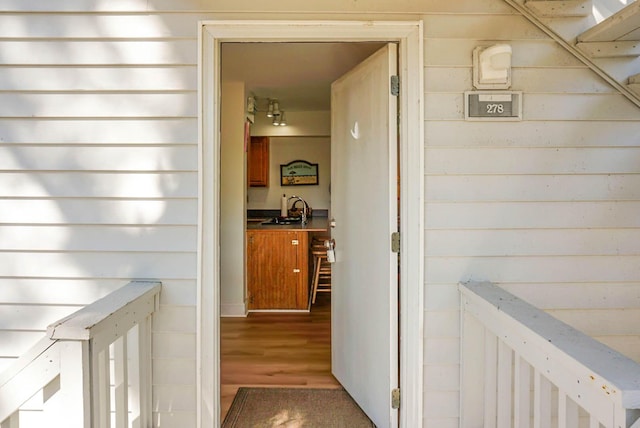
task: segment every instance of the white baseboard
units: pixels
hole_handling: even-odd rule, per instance
[[[247,315],[246,309],[244,304],[226,304],[222,303],[220,306],[220,317],[246,317]]]

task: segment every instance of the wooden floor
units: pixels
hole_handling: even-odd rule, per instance
[[[331,374],[330,323],[330,293],[319,293],[317,300],[310,313],[251,313],[247,318],[221,318],[221,403],[223,420],[239,387],[244,386],[320,387],[327,388],[341,386]]]

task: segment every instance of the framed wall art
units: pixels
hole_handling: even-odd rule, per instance
[[[280,164],[281,186],[310,185],[319,185],[318,165],[302,160],[295,160],[285,164]]]

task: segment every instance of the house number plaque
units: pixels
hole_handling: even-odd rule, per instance
[[[470,91],[465,93],[465,120],[472,120],[517,121],[522,120],[522,92],[510,91]]]

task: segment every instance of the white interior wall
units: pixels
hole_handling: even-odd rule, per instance
[[[330,206],[330,194],[329,190],[331,169],[331,159],[330,150],[331,142],[329,137],[270,137],[270,174],[268,187],[249,187],[247,209],[270,209],[279,210],[282,195],[286,193],[287,197],[295,195],[302,197],[314,209],[321,209],[328,210]],[[280,186],[280,165],[288,163],[294,160],[302,160],[318,164],[319,178],[319,185],[291,186]]]
[[[270,136],[270,143],[269,186],[265,188],[255,187],[249,187],[247,197],[247,209],[279,209],[282,194],[302,196],[314,209],[323,209],[328,210],[330,205],[329,183],[330,173],[330,146],[331,122],[330,111],[287,111],[288,126],[272,126],[271,121],[264,113],[260,112],[255,115],[255,122],[251,128],[251,135],[256,136]],[[280,186],[280,165],[300,159],[319,164],[319,186]]]
[[[331,135],[331,122],[330,111],[286,111],[288,126],[274,126],[271,119],[266,117],[266,113],[261,112],[255,114],[255,122],[252,126],[252,135],[257,136],[309,136],[323,137]]]
[[[245,107],[245,87],[243,82],[223,82],[222,87],[221,108],[221,119],[220,154],[222,161],[220,167],[220,246],[225,250],[220,252],[220,311],[223,316],[242,316],[246,314],[244,297],[245,283],[245,243],[244,236],[246,216],[245,201],[245,191],[247,184],[246,163],[244,133]]]

